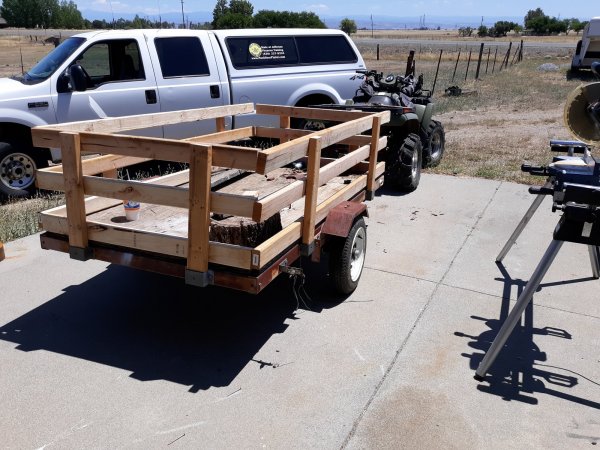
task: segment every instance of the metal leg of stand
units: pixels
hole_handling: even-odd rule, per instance
[[[548,269],[551,265],[562,245],[564,241],[553,240],[546,251],[521,294],[517,300],[516,304],[508,316],[477,369],[475,377],[479,382],[483,380],[488,370],[493,363],[509,337],[514,328],[519,321],[525,309],[531,300],[534,293],[539,286]]]
[[[496,258],[496,262],[501,262],[511,248],[516,242],[516,241],[534,214],[541,204],[545,196],[546,195],[541,194],[537,195],[529,208],[519,223],[506,243],[501,251]]]
[[[592,245],[588,245],[588,249],[589,253],[593,276],[596,279],[600,278],[600,247]]]

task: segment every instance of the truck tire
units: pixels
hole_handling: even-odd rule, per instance
[[[329,271],[332,284],[335,290],[342,295],[350,295],[356,288],[360,279],[364,265],[366,252],[367,238],[366,225],[363,218],[359,217],[354,222],[346,238],[344,239],[338,239],[332,243],[329,256]]]
[[[404,192],[411,192],[417,189],[420,181],[422,162],[422,146],[420,138],[415,133],[411,133],[401,141],[394,135],[390,136],[387,151],[385,169],[385,181],[386,185]]]
[[[436,167],[441,162],[445,148],[445,133],[442,124],[432,119],[423,137],[423,167]]]
[[[47,166],[47,161],[43,161],[41,156],[35,155],[36,150],[31,148],[27,149],[17,144],[4,142],[0,142],[0,197],[26,197],[32,194],[36,190],[35,181],[35,171],[39,168]]]

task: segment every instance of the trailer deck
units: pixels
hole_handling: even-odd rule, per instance
[[[68,252],[72,258],[84,260],[94,258],[184,277],[188,283],[200,286],[218,284],[257,293],[280,272],[281,261],[291,264],[302,253],[309,255],[322,247],[321,228],[331,211],[350,200],[358,201],[371,196],[381,184],[385,163],[377,161],[377,153],[386,146],[387,139],[379,136],[380,125],[390,120],[389,112],[374,114],[361,112],[246,104],[231,106],[116,118],[35,128],[32,132],[35,145],[62,148],[63,164],[38,171],[39,188],[65,191],[67,205],[42,212],[39,221],[46,232],[41,239],[44,248]],[[180,122],[215,119],[217,133],[180,140],[154,138],[117,134],[125,131]],[[215,241],[210,232],[223,220],[260,225],[276,217],[277,230],[250,245]],[[150,159],[164,160],[189,164],[189,169],[152,179],[137,181],[117,179],[118,170]],[[250,113],[279,115],[280,128],[250,127],[224,130],[225,116]],[[289,128],[291,117],[316,118],[340,123],[330,128],[314,132]],[[272,138],[279,144],[265,150],[236,145],[240,140]],[[141,202],[140,219],[127,222],[122,203],[129,200]],[[296,161],[303,161],[307,169],[301,171],[287,166]],[[99,156],[83,159],[83,153],[94,153]],[[374,129],[371,135],[360,134]]]

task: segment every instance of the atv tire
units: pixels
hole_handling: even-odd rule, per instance
[[[440,164],[445,150],[445,134],[444,129],[441,123],[432,119],[425,133],[422,132],[423,156],[423,167],[435,167]]]
[[[399,139],[393,135],[389,137],[385,168],[385,182],[388,187],[392,187],[404,192],[411,192],[417,189],[420,180],[422,163],[422,146],[420,138],[416,134],[412,133],[407,136]]]

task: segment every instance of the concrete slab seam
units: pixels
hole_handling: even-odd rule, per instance
[[[419,313],[405,338],[402,342],[380,380],[375,387],[374,391],[357,418],[348,434],[342,443],[340,449],[345,449],[354,435],[366,412],[374,400],[396,363],[399,357],[420,321],[439,289],[452,267],[456,259],[463,249],[497,194],[503,182],[499,183],[481,212],[472,226],[458,249],[440,280],[437,283],[427,301]]]

